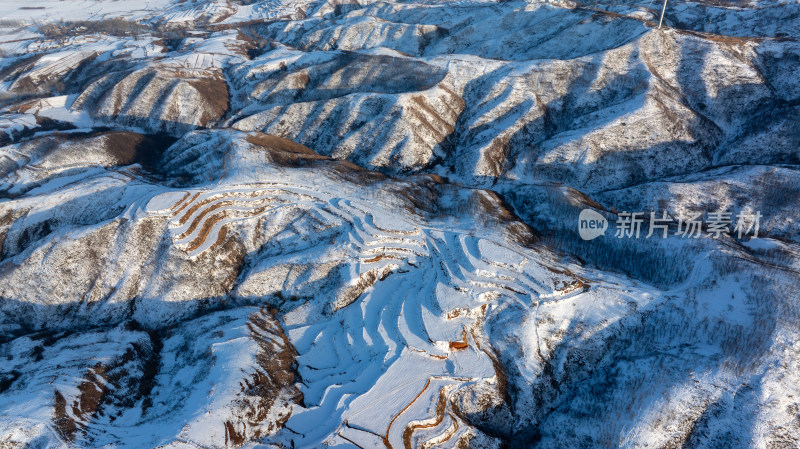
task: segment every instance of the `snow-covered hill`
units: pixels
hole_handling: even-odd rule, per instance
[[[54,1],[0,2],[0,366],[0,448],[51,447],[491,448],[676,447],[784,448],[800,445],[800,212],[800,43],[800,2],[670,2],[663,29],[656,29],[658,3],[574,2],[259,0]],[[675,223],[720,212],[759,214],[759,236],[728,234],[682,239]],[[595,241],[578,237],[579,214],[588,208],[612,227]],[[615,238],[613,226],[637,210],[645,217],[640,238]],[[669,238],[646,237],[651,211],[670,219]]]

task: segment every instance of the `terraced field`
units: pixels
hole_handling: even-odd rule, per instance
[[[283,328],[297,353],[298,375],[302,380],[303,408],[295,410],[286,425],[296,444],[314,446],[339,439],[363,446],[382,445],[398,447],[450,445],[462,438],[474,437],[475,430],[449,399],[466,388],[483,382],[491,386],[483,395],[502,401],[502,372],[496,355],[490,350],[482,326],[488,312],[508,300],[531,306],[541,295],[567,295],[575,281],[554,262],[542,265],[541,256],[459,232],[443,232],[421,220],[411,220],[364,200],[345,199],[333,194],[325,195],[312,185],[274,183],[258,188],[233,186],[205,191],[176,191],[158,195],[147,204],[148,213],[169,218],[167,226],[174,245],[192,257],[219,250],[240,222],[251,220],[273,222],[299,208],[303,217],[314,217],[314,229],[338,228],[332,263],[344,266],[342,275],[349,280],[327,302],[303,304],[282,316]],[[284,282],[306,282],[290,273]],[[556,291],[558,285],[570,286]]]

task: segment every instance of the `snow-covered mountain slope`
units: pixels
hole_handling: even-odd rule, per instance
[[[531,246],[535,236],[522,224],[495,213],[504,206],[489,192],[458,189],[428,176],[401,182],[323,157],[297,144],[267,135],[218,131],[189,134],[165,151],[160,165],[164,181],[144,178],[112,163],[104,169],[72,163],[81,174],[56,172],[22,196],[3,204],[10,214],[25,212],[5,230],[2,319],[9,335],[26,334],[7,343],[11,360],[6,375],[15,377],[7,392],[15,397],[4,410],[10,434],[22,421],[48,418],[47,411],[16,415],[24,407],[41,407],[42,397],[28,398],[26,386],[53,370],[32,369],[25,351],[39,351],[29,332],[69,332],[101,326],[116,329],[84,337],[91,341],[111,338],[106,332],[117,332],[134,341],[104,357],[88,374],[70,374],[82,383],[52,389],[55,399],[79,403],[71,413],[53,409],[58,435],[81,444],[151,445],[172,438],[219,445],[230,439],[258,436],[250,426],[274,430],[286,414],[264,410],[262,420],[231,424],[215,408],[229,409],[230,396],[184,405],[190,417],[202,406],[211,410],[216,426],[161,433],[144,440],[150,422],[163,420],[163,406],[179,399],[157,394],[186,373],[171,372],[161,357],[174,357],[178,365],[191,354],[167,352],[169,339],[197,339],[195,352],[207,353],[192,382],[218,382],[206,365],[221,357],[234,357],[244,368],[274,380],[277,373],[241,359],[242,345],[257,346],[259,333],[250,326],[253,342],[241,336],[248,317],[260,317],[253,307],[268,302],[281,318],[284,349],[302,381],[302,400],[285,425],[304,437],[295,443],[315,446],[330,438],[376,443],[375,434],[399,447],[405,434],[418,439],[437,436],[429,431],[414,435],[415,422],[428,419],[437,399],[475,389],[498,402],[498,363],[481,325],[494,308],[509,301],[530,305],[541,295],[565,296],[583,289],[581,280],[544,248]],[[216,343],[207,336],[186,336],[174,323],[194,329],[207,323],[240,343]],[[97,375],[114,376],[114,369],[126,378],[96,391],[93,405],[83,405],[87,382],[104,383]],[[490,438],[454,414],[448,421],[462,427],[452,438]],[[224,380],[235,386],[246,380],[230,362],[220,361],[232,375]],[[112,398],[133,395],[149,382],[147,396],[120,404]],[[68,223],[63,221],[67,210],[83,210]],[[270,389],[250,402],[273,400]],[[48,155],[27,163],[46,168]],[[620,301],[627,295],[617,289],[608,294]],[[176,414],[172,419],[180,427],[187,415]],[[465,407],[480,408],[480,403],[467,400]],[[65,184],[79,175],[79,187]],[[68,363],[81,367],[74,353]],[[482,237],[470,235],[477,227]]]
[[[0,385],[0,447],[189,447],[356,448],[796,447],[799,441],[800,237],[798,233],[800,94],[800,2],[780,1],[669,3],[663,30],[656,29],[659,4],[640,2],[583,4],[572,2],[261,0],[35,1],[0,3]],[[659,212],[677,221],[722,210],[760,212],[759,238],[614,238],[613,230],[590,242],[578,237],[578,216],[587,207],[614,223],[626,211]]]

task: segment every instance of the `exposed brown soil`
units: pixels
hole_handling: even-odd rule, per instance
[[[507,163],[510,150],[509,137],[507,136],[501,136],[492,140],[491,142],[484,152],[482,156],[489,166],[491,176],[497,177],[501,175]]]
[[[110,132],[102,135],[102,137],[105,141],[108,154],[114,157],[119,165],[127,165],[138,163],[147,169],[157,171],[159,160],[164,150],[177,140],[172,137],[164,135],[148,135],[131,132]]]
[[[234,405],[237,418],[224,422],[226,446],[237,446],[275,432],[287,421],[290,415],[289,404],[302,404],[302,396],[295,384],[297,379],[296,368],[297,353],[275,318],[276,311],[263,308],[251,315],[248,324],[251,336],[260,348],[256,356],[256,364],[254,372],[240,382],[241,388],[239,398]],[[269,421],[276,410],[280,413],[276,421]]]
[[[288,139],[263,133],[252,133],[245,139],[250,143],[257,146],[268,153],[272,163],[280,166],[293,168],[307,166],[315,161],[322,160],[329,161],[333,159],[320,155],[309,148]]]
[[[364,185],[387,179],[385,175],[367,170],[349,161],[343,160],[336,160],[327,156],[320,155],[311,149],[294,141],[265,133],[256,132],[250,134],[246,140],[269,154],[271,162],[278,166],[290,168],[309,167],[314,166],[323,167],[332,171],[332,173],[346,181]]]
[[[196,216],[188,229],[175,238],[182,239],[192,234],[199,224],[203,222],[204,217],[218,209],[239,204],[252,206],[252,209],[262,210],[265,205],[267,206],[272,204],[272,202],[268,197],[263,199],[250,202],[235,199],[223,201],[220,201],[205,209]]]
[[[538,242],[540,238],[540,234],[534,229],[522,221],[513,210],[512,206],[502,197],[496,192],[489,190],[483,190],[476,193],[474,197],[478,206],[480,215],[486,217],[490,217],[496,220],[503,227],[510,239],[524,246],[529,246]]]
[[[440,187],[446,186],[437,182],[436,179],[426,176],[416,177],[416,182],[398,183],[392,186],[392,193],[405,202],[405,208],[407,211],[420,216],[426,216],[435,214],[440,211],[438,205],[441,194]]]
[[[67,407],[66,400],[62,394],[57,390],[54,391],[54,404],[53,402],[54,413],[53,424],[57,432],[62,439],[70,442],[74,440],[75,434],[78,430],[75,422],[67,413]]]
[[[176,210],[174,210],[170,216],[173,217],[177,216],[180,212],[195,200],[199,196],[201,192],[196,192],[193,196]]]
[[[189,197],[189,193],[187,191],[184,195],[169,208],[169,211],[173,211],[180,205],[181,205],[186,198]]]
[[[193,203],[200,194],[198,191],[193,198],[188,201],[179,209],[172,214],[172,217],[177,216],[183,208],[190,204],[193,204],[180,218],[177,223],[182,226],[187,222],[196,211],[202,208],[206,205],[226,197],[230,197],[230,195],[224,194],[218,194],[207,197],[197,203]],[[278,193],[282,192],[281,190],[269,189],[265,189],[260,191],[254,191],[247,193],[239,193],[238,198],[254,198],[268,192],[273,191]]]
[[[423,126],[435,135],[437,141],[441,142],[446,136],[454,131],[454,125],[443,118],[434,110],[427,103],[424,97],[419,96],[415,96],[410,99],[422,112],[420,112],[413,108],[409,110],[418,120]],[[436,123],[431,123],[427,118],[432,118]]]
[[[585,283],[579,279],[578,279],[573,282],[556,291],[561,294],[567,294],[579,290],[586,291],[590,288],[589,284]]]
[[[469,347],[467,337],[466,329],[462,328],[462,341],[453,341],[449,342],[449,348],[452,350],[461,350],[465,349]]]
[[[224,78],[220,76],[207,77],[196,79],[187,80],[188,83],[200,93],[207,102],[211,109],[205,109],[203,114],[200,119],[200,123],[204,126],[222,117],[227,113],[229,105],[229,93],[227,84]]]
[[[99,363],[87,371],[82,382],[77,387],[79,394],[68,409],[67,399],[56,389],[54,393],[54,413],[53,424],[61,437],[66,441],[71,442],[75,440],[78,432],[85,430],[87,424],[100,411],[107,392],[106,383],[106,366]]]
[[[345,181],[360,185],[368,185],[389,179],[388,176],[378,172],[368,170],[349,161],[345,160],[331,162],[331,168],[336,175]]]
[[[373,269],[361,274],[355,285],[350,286],[343,291],[333,306],[333,311],[336,311],[348,306],[354,302],[370,287],[375,283],[378,278],[377,274],[377,270]]]
[[[196,239],[192,241],[187,251],[193,251],[202,245],[205,241],[214,225],[216,225],[219,221],[223,220],[232,214],[229,212],[223,211],[213,215],[204,223],[199,235]],[[259,207],[237,216],[243,218],[256,216],[262,213],[268,209],[271,206],[269,205]],[[221,236],[226,228],[224,225],[220,232]],[[213,246],[217,246],[220,242],[220,236],[217,241]]]
[[[384,257],[384,254],[380,254],[372,258],[364,260],[363,262],[366,263],[371,263],[379,261]]]
[[[413,440],[412,442],[413,433],[419,429],[430,428],[435,427],[442,423],[445,415],[447,402],[447,396],[445,388],[441,388],[439,392],[434,419],[433,422],[425,424],[410,424],[404,429],[402,438],[405,449],[413,449]]]

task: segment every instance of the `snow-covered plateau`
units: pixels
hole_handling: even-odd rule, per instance
[[[800,0],[669,0],[660,30],[661,1],[325,0],[5,0],[0,1],[0,448],[561,448],[799,448],[800,432]],[[605,234],[590,241],[579,237],[580,215],[606,223]],[[641,234],[624,225],[638,212]],[[721,212],[731,213],[724,232],[719,232]],[[736,218],[753,217],[743,234]]]

